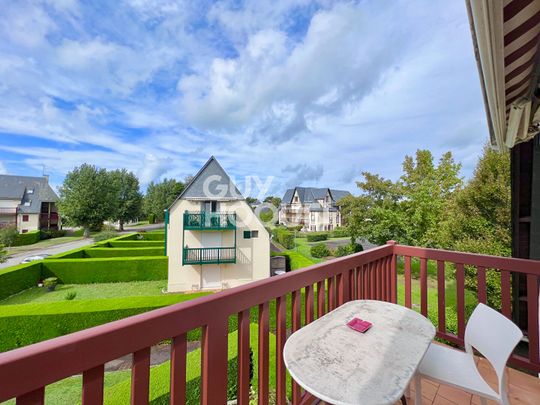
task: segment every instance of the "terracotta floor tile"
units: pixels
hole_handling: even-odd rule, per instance
[[[433,382],[426,379],[422,379],[422,385],[421,383],[422,391],[422,395],[432,400],[434,399],[436,395],[439,388],[439,385]],[[414,380],[411,384],[411,396],[414,396],[415,390],[415,385]]]
[[[440,385],[439,389],[437,393],[437,397],[443,397],[446,399],[450,400],[459,404],[469,404],[471,401],[472,394],[466,392],[462,390],[446,385]]]
[[[470,403],[468,402],[464,403],[460,403],[449,400],[441,396],[437,396],[433,402],[433,405],[466,405]]]

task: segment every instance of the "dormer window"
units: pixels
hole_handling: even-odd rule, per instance
[[[27,207],[31,205],[31,201],[26,201],[28,202],[24,202],[24,206],[28,206]]]

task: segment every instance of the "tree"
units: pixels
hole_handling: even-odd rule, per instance
[[[111,218],[116,208],[115,193],[114,186],[111,182],[110,177],[105,169],[99,169],[92,165],[87,164],[83,164],[67,174],[62,186],[59,188],[60,200],[58,205],[61,214],[72,225],[84,227],[84,236],[88,237],[90,233],[90,229],[101,227],[104,220]]]
[[[109,174],[116,196],[116,206],[111,219],[119,222],[119,230],[123,231],[124,223],[135,220],[139,217],[142,205],[142,195],[139,190],[139,182],[136,176],[131,172],[129,172],[125,169],[110,171]]]
[[[143,210],[147,216],[154,215],[157,222],[163,222],[164,218],[164,210],[170,207],[175,200],[180,195],[184,188],[184,184],[173,179],[165,179],[160,183],[151,182],[148,186],[146,194],[143,200]]]
[[[392,239],[399,240],[403,239],[403,228],[402,219],[400,215],[399,204],[401,197],[399,190],[395,183],[378,175],[363,171],[364,181],[357,182],[357,186],[363,191],[363,194],[357,197],[350,195],[345,197],[339,201],[343,221],[343,225],[349,228],[353,240],[359,237],[364,238],[376,244],[384,244],[387,240]]]
[[[0,263],[4,263],[7,259],[7,252],[3,244],[0,244]]]
[[[509,155],[497,152],[486,146],[474,172],[473,177],[464,188],[455,194],[445,208],[446,213],[444,219],[441,223],[438,238],[438,247],[499,256],[511,256],[511,201],[510,162]]]
[[[454,162],[451,152],[445,153],[441,158],[438,165],[434,165],[432,153],[427,150],[417,150],[415,160],[410,156],[406,156],[403,165],[403,173],[397,186],[401,189],[402,199],[400,206],[403,219],[405,243],[418,246],[435,246],[439,223],[443,217],[446,203],[456,190],[462,186],[462,180],[459,174],[462,165]]]
[[[459,173],[461,165],[455,163],[450,152],[444,154],[437,165],[434,164],[431,152],[424,150],[417,150],[415,157],[406,156],[403,165],[403,174],[398,181],[394,182],[372,173],[363,172],[364,180],[356,183],[363,193],[358,197],[348,196],[339,202],[344,223],[349,229],[353,238],[361,237],[377,244],[383,244],[391,238],[402,243],[424,246],[433,246],[436,242],[438,225],[442,218],[446,202],[460,187],[462,183]]]
[[[264,200],[265,203],[269,203],[273,205],[277,208],[279,208],[280,205],[282,200],[281,199],[281,198],[273,196],[267,196]]]
[[[458,191],[448,203],[445,209],[446,213],[444,219],[441,223],[438,235],[438,247],[461,251],[500,256],[511,256],[511,204],[510,161],[509,154],[505,154],[492,150],[489,146],[485,146],[483,153],[478,162],[473,177],[462,190]],[[500,274],[489,270],[486,274],[487,282],[487,295],[490,306],[499,307],[500,301]],[[465,266],[466,275],[465,282],[468,289],[477,290],[476,277],[476,270]]]
[[[19,233],[16,227],[14,226],[8,226],[1,229],[0,230],[0,245],[2,245],[9,248],[10,247],[14,244],[18,237]]]
[[[248,205],[252,206],[254,204],[258,201],[256,198],[250,197],[249,196],[245,198],[246,201]]]

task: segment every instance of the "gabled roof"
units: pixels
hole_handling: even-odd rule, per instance
[[[333,201],[336,202],[342,198],[351,194],[345,190],[339,190],[326,188],[304,187],[295,187],[295,188],[287,190],[282,200],[282,204],[290,204],[296,191],[297,195],[298,194],[301,204],[314,203],[318,200],[324,199],[328,193],[329,193]]]
[[[185,188],[175,202],[181,199],[191,200],[244,200],[244,198],[236,186],[214,156],[211,156],[204,166],[199,171]]]
[[[41,209],[41,202],[56,202],[59,198],[50,186],[46,177],[15,176],[13,175],[0,175],[0,199],[16,200],[20,201],[19,212],[24,213],[39,213]],[[29,202],[29,206],[24,204]]]

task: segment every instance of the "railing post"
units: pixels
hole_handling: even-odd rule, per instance
[[[393,303],[397,303],[397,256],[394,252],[394,246],[396,245],[396,241],[390,240],[386,243],[392,247],[392,253],[390,265],[390,301]]]
[[[227,318],[216,314],[215,319],[213,322],[203,327],[202,344],[201,405],[225,404],[227,400],[227,372],[228,368],[227,361],[227,351],[228,325]]]

